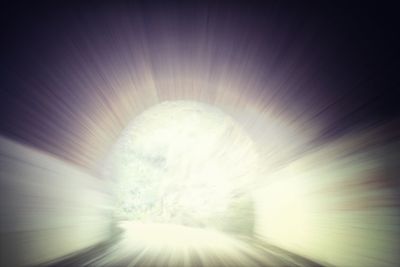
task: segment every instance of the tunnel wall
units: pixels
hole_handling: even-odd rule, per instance
[[[400,221],[398,189],[399,155],[399,143],[389,143],[374,135],[366,134],[362,136],[345,137],[315,149],[276,172],[272,173],[254,193],[256,205],[256,234],[269,243],[314,260],[328,266],[357,266],[361,267],[394,266],[400,261],[400,255],[395,251],[400,251],[400,242],[398,238]]]
[[[109,237],[110,223],[110,205],[109,198],[104,185],[101,181],[75,166],[55,158],[49,155],[0,137],[0,181],[1,185],[0,204],[1,266],[29,266],[51,261],[90,246],[96,244]]]

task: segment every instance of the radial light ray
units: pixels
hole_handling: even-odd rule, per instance
[[[0,186],[1,209],[0,214],[1,266],[47,265],[52,266],[350,266],[358,267],[399,266],[399,208],[400,113],[394,88],[398,88],[396,58],[398,48],[390,8],[364,5],[315,4],[272,2],[262,3],[142,3],[118,2],[25,3],[5,6],[1,63]]]

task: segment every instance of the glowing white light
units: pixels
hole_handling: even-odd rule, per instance
[[[148,110],[138,117],[126,129],[115,146],[109,161],[109,175],[115,179],[117,185],[119,210],[118,215],[128,219],[133,219],[145,221],[178,223],[193,225],[207,225],[211,221],[215,222],[222,219],[224,212],[228,209],[232,199],[244,194],[252,180],[252,175],[256,162],[256,154],[251,140],[233,119],[218,110],[207,105],[191,102],[179,101],[163,103]]]

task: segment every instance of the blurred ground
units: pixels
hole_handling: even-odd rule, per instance
[[[242,236],[231,236],[216,232],[210,232],[206,230],[173,225],[133,226],[138,224],[128,222],[119,226],[113,238],[96,246],[67,257],[59,261],[46,264],[43,266],[161,266],[284,266],[322,266],[302,257],[267,244],[259,239]],[[158,233],[159,229],[167,230],[166,234]],[[151,234],[145,229],[150,227]]]

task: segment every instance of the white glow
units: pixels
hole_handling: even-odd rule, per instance
[[[257,202],[257,208],[261,211],[257,219],[257,231],[268,237],[268,242],[274,242],[285,245],[296,241],[307,242],[310,238],[309,233],[310,223],[308,217],[310,213],[309,208],[310,204],[306,195],[307,189],[305,182],[298,178],[298,174],[294,173],[286,169],[273,174],[274,182],[257,190],[253,193]]]
[[[251,140],[238,125],[231,118],[220,111],[210,106],[193,102],[180,101],[164,103],[147,110],[133,121],[122,134],[113,151],[109,163],[109,175],[116,181],[119,208],[118,215],[128,219],[147,221],[179,223],[193,225],[207,225],[211,221],[217,222],[221,220],[224,213],[228,208],[233,198],[243,195],[252,181],[257,157]]]

